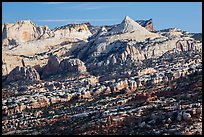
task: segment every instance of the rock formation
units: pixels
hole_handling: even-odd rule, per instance
[[[20,21],[14,24],[8,24],[2,25],[2,39],[7,40],[8,44],[11,41],[7,38],[7,34],[11,29],[18,28],[21,30],[30,30],[33,26],[33,32],[31,33],[38,32],[30,39],[25,39],[26,43],[22,43],[13,48],[9,49],[7,53],[4,52],[3,57],[6,58],[7,65],[2,65],[3,73],[8,73],[19,64],[20,67],[22,58],[26,65],[35,66],[36,70],[44,77],[55,74],[62,70],[73,71],[85,71],[87,66],[91,68],[105,66],[119,65],[140,63],[146,59],[158,58],[168,51],[190,51],[194,50],[201,51],[202,47],[200,41],[196,41],[185,32],[176,28],[172,28],[153,32],[148,31],[148,28],[153,31],[153,23],[152,19],[146,21],[142,20],[135,21],[126,16],[122,22],[116,25],[99,27],[99,29],[96,33],[92,35],[88,28],[93,27],[90,23],[72,24],[56,28],[50,31],[48,28],[38,27],[30,21]],[[73,56],[81,60],[87,64],[85,65],[78,60],[79,65],[74,65],[66,66],[71,63],[66,59],[61,62],[61,67],[59,60],[54,57],[49,57],[47,65],[42,68],[36,65],[44,65],[50,53],[55,52],[55,55],[61,55],[63,60],[65,56]],[[14,45],[16,40],[19,41],[16,33],[13,35],[8,34],[13,37]],[[80,44],[80,40],[89,40],[84,42],[82,47]],[[8,61],[12,58],[16,58],[11,62],[17,62],[12,64]],[[52,38],[46,39],[45,38],[53,36]],[[70,45],[66,47],[61,47],[65,45]],[[7,50],[5,46],[3,50]],[[18,37],[23,38],[23,35]],[[69,66],[73,69],[70,70]],[[10,28],[8,32],[7,28]],[[19,40],[23,42],[23,39]],[[7,58],[8,54],[10,58]],[[7,72],[5,71],[7,67]]]
[[[153,21],[154,20],[151,19],[147,20],[136,20],[136,22],[140,24],[140,25],[144,27],[149,31],[155,31]]]
[[[2,76],[4,76],[8,74],[7,66],[5,61],[2,60]]]
[[[42,72],[42,76],[43,78],[57,73],[59,72],[59,64],[60,64],[59,60],[57,56],[51,55],[48,59],[48,61],[46,65],[44,67],[43,65]]]
[[[3,45],[17,45],[17,44],[34,40],[49,38],[54,36],[54,33],[46,26],[38,26],[31,21],[30,20],[26,20],[24,21],[19,21],[15,23],[5,24],[4,25],[2,29],[2,35]]]
[[[202,33],[193,33],[192,35],[192,39],[193,37],[194,39],[202,42]]]
[[[100,66],[107,65],[124,63],[139,62],[142,60],[144,60],[146,55],[142,52],[143,46],[138,42],[141,41],[146,41],[146,39],[153,39],[161,36],[157,35],[159,34],[152,33],[147,30],[136,22],[128,17],[124,17],[126,18],[121,22],[121,24],[115,26],[108,30],[104,27],[100,29],[97,33],[90,37],[90,41],[86,47],[78,54],[78,58],[82,59],[84,61],[89,64],[94,64],[100,67]]]
[[[89,39],[94,39],[99,37],[103,35],[108,32],[106,28],[104,27],[106,26],[104,26],[100,28],[96,33],[92,35]]]
[[[153,19],[148,19],[150,20],[135,20],[135,22],[136,22],[143,27],[149,31],[155,31],[153,21]],[[99,29],[100,31],[102,27],[104,27],[108,30],[109,30],[114,27],[118,25],[112,25],[98,26],[94,26],[89,23],[83,23],[86,24],[93,35],[97,33],[98,33]]]
[[[115,26],[111,29],[107,30],[105,27],[101,28],[98,32],[91,37],[89,43],[84,49],[79,52],[78,57],[79,58],[86,62],[87,66],[93,68],[97,66],[98,67],[116,64],[127,63],[127,64],[138,63],[146,59],[157,58],[161,56],[165,53],[169,51],[190,51],[194,50],[201,51],[202,47],[200,42],[195,40],[190,37],[183,31],[179,29],[173,28],[162,30],[157,33],[152,33],[128,17],[125,17],[121,24]]]
[[[78,72],[83,73],[81,72],[86,72],[86,67],[84,63],[85,62],[83,62],[79,59],[63,59],[60,63],[60,72],[64,73],[71,72]]]
[[[89,31],[89,29],[86,24],[70,24],[68,25],[56,28],[52,31],[54,32],[56,38],[75,38],[83,40],[85,40],[90,36],[93,34]]]
[[[2,37],[9,46],[2,46],[2,122],[2,134],[67,134],[78,134],[82,135],[97,134],[149,134],[153,135],[198,134],[202,134],[202,43],[199,39],[195,40],[191,34],[175,28],[166,29],[166,30],[153,31],[153,25],[152,20],[136,22],[127,16],[119,25],[99,27],[98,31],[89,37],[89,31],[86,26],[91,27],[91,23],[77,24],[69,25],[51,30],[57,34],[51,38],[47,38],[47,33],[38,39],[30,39],[30,35],[25,34],[26,39],[17,45],[18,42],[16,37],[9,40],[4,36]],[[4,25],[2,27],[2,33],[6,32]],[[94,30],[98,30],[92,26]]]
[[[144,35],[149,34],[149,31],[147,30],[136,22],[129,17],[127,16],[126,15],[125,19],[121,22],[122,23],[112,28],[109,32],[111,34],[116,34],[125,33],[130,32],[128,33],[132,32],[137,31],[137,33],[141,34],[139,35]]]
[[[23,81],[31,81],[40,80],[40,77],[37,71],[33,68],[29,66],[24,67],[20,67],[18,66],[12,70],[8,75],[7,79],[6,80],[7,82],[18,81],[22,80]]]

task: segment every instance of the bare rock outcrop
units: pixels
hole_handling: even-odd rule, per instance
[[[105,26],[104,26],[100,28],[97,32],[93,34],[90,38],[91,39],[97,38],[103,35],[108,32],[108,31]]]
[[[136,22],[143,27],[149,31],[155,31],[153,21],[153,19],[148,19],[150,20],[135,20],[135,22]],[[93,35],[97,33],[104,27],[108,30],[109,30],[113,27],[118,25],[111,25],[107,26],[109,25],[103,26],[94,26],[89,23],[84,23],[86,24]]]
[[[152,74],[158,72],[153,68],[144,68],[146,69],[141,69],[143,70],[139,71],[139,76],[145,75],[148,74]]]
[[[60,62],[57,56],[52,55],[52,56],[49,57],[48,60],[47,64],[44,66],[43,65],[42,72],[42,76],[43,78],[51,75],[56,74],[59,72],[59,66]]]
[[[90,36],[90,40],[88,44],[84,49],[80,51],[77,57],[81,59],[86,62],[87,66],[91,68],[104,66],[123,63],[127,64],[136,63],[141,63],[141,61],[147,58],[147,57],[144,50],[145,46],[141,43],[151,41],[146,39],[153,39],[162,37],[158,34],[150,32],[139,24],[127,16],[126,16],[123,21],[119,24],[114,26],[110,29],[105,29],[107,28],[103,27],[95,34],[91,37]]]
[[[187,51],[196,50],[200,50],[200,48],[196,42],[192,40],[180,40],[178,41],[177,41],[176,45],[176,49],[180,51]]]
[[[114,48],[111,52],[110,50],[110,54],[112,52],[114,53],[109,56],[108,56],[107,60],[104,60],[104,65],[108,65],[111,64],[111,65],[115,64],[126,63],[137,62],[141,60],[144,60],[145,58],[144,54],[140,52],[140,50],[134,46],[132,45],[127,44],[129,43],[124,43],[124,44],[119,47],[118,47],[117,51],[114,51]]]
[[[108,32],[112,34],[125,33],[129,32],[138,31],[136,32],[142,35],[148,35],[150,32],[136,22],[129,17],[127,16],[126,15],[125,19],[121,22],[122,23],[112,28],[112,29]]]
[[[96,34],[94,38],[90,40],[87,46],[78,54],[78,58],[82,59],[87,65],[90,69],[92,68],[122,63],[133,64],[142,63],[140,62],[146,59],[158,58],[167,52],[188,51],[194,51],[196,50],[200,52],[202,51],[202,43],[193,39],[180,30],[178,29],[169,29],[159,32],[160,36],[156,37],[147,37],[151,32],[146,33],[145,37],[140,42],[138,38],[142,36],[137,37],[136,33],[143,31],[142,27],[137,25],[130,19],[127,16],[121,24],[123,25],[118,26],[109,32],[103,31],[100,32],[104,32],[103,35]],[[112,35],[106,35],[113,31],[117,32]],[[125,38],[125,34],[129,34],[127,38]],[[147,31],[145,29],[144,33]],[[130,36],[135,36],[133,37]]]
[[[194,39],[202,42],[202,33],[195,33],[191,34],[192,36],[190,37],[194,38]]]
[[[2,76],[4,76],[8,74],[7,66],[5,61],[2,60]]]
[[[149,31],[155,31],[153,21],[154,20],[151,19],[147,20],[136,20],[136,22],[140,24],[140,25],[144,27]]]
[[[124,63],[130,64],[133,62],[137,63],[145,59],[145,55],[142,52],[138,47],[140,45],[133,43],[135,44],[130,43],[126,40],[119,40],[110,44],[106,43],[100,44],[96,46],[90,47],[85,53],[84,51],[84,56],[80,57],[88,64],[93,64],[95,65],[90,65],[91,69],[92,67],[94,68],[95,66],[100,67],[105,65],[106,66]]]
[[[12,70],[8,75],[7,79],[6,80],[7,82],[18,81],[20,80],[25,81],[25,80],[28,81],[33,81],[40,80],[40,77],[37,71],[33,68],[29,66],[24,67],[20,67],[18,66]]]
[[[2,37],[3,45],[17,45],[17,44],[34,40],[49,38],[54,36],[54,33],[46,26],[38,26],[31,21],[30,20],[26,20],[24,21],[18,21],[15,23],[4,24],[3,28],[2,29]]]
[[[59,69],[60,67],[60,72],[64,73],[71,72],[79,72],[81,73],[86,72],[86,67],[84,63],[85,62],[83,62],[79,59],[64,59],[60,62],[60,66]]]
[[[2,80],[3,82],[6,78],[8,73],[8,70],[6,62],[3,60],[2,61]]]
[[[56,28],[53,30],[56,38],[75,38],[83,40],[85,40],[90,36],[93,34],[89,31],[89,29],[86,24],[70,24],[68,25]]]
[[[182,37],[186,35],[185,32],[184,33],[181,29],[175,28],[170,28],[166,29],[160,30],[157,32],[163,36],[170,38],[173,38],[178,37],[176,38],[181,37]]]

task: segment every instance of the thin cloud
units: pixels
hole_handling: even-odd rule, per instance
[[[37,22],[89,22],[87,21],[91,22],[95,22],[108,21],[115,21],[115,19],[47,19],[43,20],[34,20]]]
[[[107,8],[103,6],[96,6],[94,7],[84,7],[83,10],[94,10]]]
[[[62,4],[67,3],[69,2],[43,2],[43,4],[51,4],[53,5],[58,4]]]
[[[65,19],[47,19],[45,20],[36,20],[36,22],[66,22],[71,20]]]

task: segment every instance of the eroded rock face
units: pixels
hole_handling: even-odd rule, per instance
[[[200,49],[197,43],[194,42],[196,41],[190,40],[180,40],[178,41],[177,41],[176,45],[176,49],[180,51],[187,51],[196,50],[200,50]]]
[[[154,20],[151,19],[147,20],[136,20],[136,22],[138,22],[141,26],[145,27],[148,31],[155,31],[153,21]]]
[[[130,62],[128,63],[133,62],[137,62],[141,60],[144,60],[145,58],[145,57],[135,46],[127,44],[126,42],[123,46],[122,44],[121,47],[118,47],[119,53],[117,50],[116,53],[114,51],[110,51],[114,53],[110,55],[107,59],[104,64],[106,65],[111,64],[113,65],[114,64],[126,63]]]
[[[57,56],[52,55],[52,57],[51,55],[48,59],[48,63],[42,68],[42,76],[43,78],[54,74],[58,73],[59,69],[59,66],[60,62]]]
[[[69,25],[68,25],[56,28],[53,30],[56,38],[76,38],[80,39],[85,40],[90,36],[93,34],[89,31],[89,29],[86,24],[71,24]]]
[[[29,41],[41,39],[53,37],[54,35],[54,33],[46,26],[38,26],[31,21],[27,20],[25,21],[19,21],[15,23],[9,24],[5,24],[2,29],[2,37],[3,45],[16,45],[20,43],[27,42]]]
[[[140,63],[142,61],[146,59],[157,58],[161,57],[164,53],[169,52],[173,52],[182,51],[180,52],[189,51],[194,51],[196,50],[200,52],[202,51],[202,43],[191,38],[187,36],[183,36],[182,32],[176,29],[171,29],[161,33],[165,35],[166,36],[162,36],[154,38],[147,38],[143,41],[139,41],[132,39],[125,39],[124,41],[121,33],[116,39],[107,39],[113,36],[106,36],[108,37],[101,36],[91,40],[88,44],[84,49],[80,51],[78,58],[82,59],[86,63],[89,68],[94,68],[95,66],[99,67],[109,65],[125,63],[130,64]],[[128,34],[131,35],[132,33]]]
[[[163,36],[165,36],[169,38],[175,37],[179,38],[180,37],[185,36],[185,31],[184,33],[181,29],[175,28],[170,28],[166,29],[160,30],[157,32]]]
[[[136,45],[128,43],[128,41],[115,41],[114,43],[108,44],[103,43],[96,46],[91,47],[86,51],[84,56],[81,57],[81,59],[83,59],[89,64],[95,64],[95,66],[99,67],[104,65],[106,66],[113,65],[117,64],[124,63],[138,62],[145,59],[145,57],[144,55],[139,48],[136,47],[139,45]]]
[[[112,28],[111,29],[109,32],[111,34],[125,33],[130,32],[137,31],[137,33],[140,33],[142,35],[148,35],[150,32],[136,22],[129,17],[127,16],[126,15],[125,19],[121,22],[122,23]]]
[[[77,57],[81,59],[86,62],[87,66],[92,66],[94,65],[99,67],[105,65],[117,64],[124,63],[131,64],[132,62],[139,63],[147,57],[144,50],[145,47],[141,42],[147,41],[147,45],[149,44],[147,39],[152,39],[161,37],[158,34],[150,32],[146,29],[133,20],[127,16],[126,16],[123,21],[119,24],[114,26],[110,29],[106,29],[105,27],[101,28],[96,34],[92,36],[87,46],[82,50],[80,52]]]
[[[37,71],[33,68],[29,66],[24,67],[20,67],[18,66],[12,70],[8,75],[7,80],[6,78],[7,82],[9,82],[22,80],[25,81],[23,80],[29,81],[33,81],[40,80],[40,77]]]
[[[41,76],[42,74],[42,68],[39,64],[32,67],[35,69]]]
[[[153,19],[148,19],[150,20],[135,20],[135,22],[136,22],[140,25],[145,28],[149,31],[155,31],[153,21]],[[104,27],[108,30],[109,30],[113,27],[116,25],[104,26],[100,27],[102,26],[94,26],[89,23],[84,23],[86,24],[93,35],[96,34]]]
[[[8,72],[6,62],[5,63],[2,59],[2,76],[4,76],[8,74]]]
[[[64,73],[71,72],[78,72],[83,73],[81,72],[86,72],[86,67],[84,63],[85,62],[83,62],[79,59],[65,59],[61,61],[60,66],[60,72]]]
[[[154,74],[152,73],[158,72],[153,68],[146,68],[142,70],[139,72],[140,77],[142,75],[150,74]]]
[[[100,28],[97,32],[93,34],[90,38],[91,39],[97,38],[108,32],[106,28],[104,26]]]
[[[7,65],[6,62],[2,60],[2,80],[3,82],[6,78],[8,73]]]
[[[196,34],[192,34],[192,38],[194,38],[194,39],[202,42],[202,33],[194,33]]]

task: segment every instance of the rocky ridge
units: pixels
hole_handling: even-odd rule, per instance
[[[140,25],[145,28],[149,31],[155,31],[153,21],[153,19],[148,19],[150,20],[135,20],[135,22],[136,22]],[[118,25],[109,25],[99,26],[95,26],[91,25],[88,21],[87,23],[83,23],[87,25],[92,34],[94,34],[98,32],[102,27],[104,27],[108,30],[109,30],[113,27]]]
[[[149,32],[141,26],[128,17],[126,17],[121,24],[116,26],[109,30],[104,27],[101,29],[96,34],[91,37],[87,47],[80,51],[77,57],[85,61],[88,66],[94,67],[98,67],[116,64],[121,64],[141,63],[144,59],[157,58],[161,56],[168,51],[175,51],[173,52],[197,50],[200,51],[202,50],[201,42],[193,40],[192,38],[181,31],[176,29],[162,30],[164,31],[159,32],[159,35],[154,34]],[[127,32],[128,37],[125,36]],[[137,34],[139,36],[137,39]]]
[[[68,135],[72,134],[89,135],[94,134],[98,135],[109,134],[126,134],[130,135],[134,134],[173,135],[193,135],[202,134],[202,40],[196,39],[190,34],[179,29],[173,28],[151,32],[144,28],[145,24],[151,28],[151,21],[143,22],[138,23],[126,16],[122,23],[111,27],[102,27],[96,33],[89,35],[89,28],[90,24],[86,23],[80,25],[74,24],[57,28],[54,30],[59,32],[57,37],[45,38],[24,42],[17,45],[10,45],[6,46],[2,45],[3,49],[2,69],[3,73],[2,94],[2,130],[3,134],[62,134]],[[72,33],[77,35],[68,36]]]
[[[109,30],[109,32],[112,36],[112,34],[124,33],[136,31],[138,33],[140,34],[138,35],[148,35],[149,33],[150,32],[136,22],[130,18],[131,17],[126,16],[123,21],[119,25],[115,26]]]
[[[53,31],[55,35],[56,38],[68,38],[72,37],[80,39],[85,40],[90,36],[93,34],[89,31],[89,29],[86,24],[68,24],[70,25],[63,26],[53,29]]]
[[[30,20],[27,20],[23,21],[19,21],[13,24],[4,24],[2,30],[2,37],[3,45],[16,45],[20,43],[36,40],[40,39],[44,39],[49,38],[54,36],[54,33],[47,27],[49,26],[38,26],[31,21]]]

